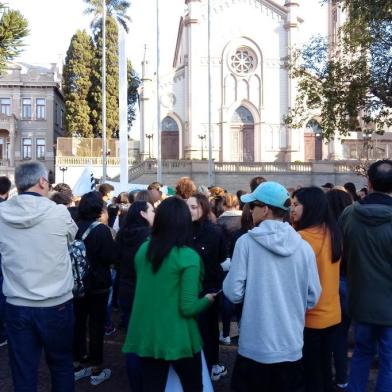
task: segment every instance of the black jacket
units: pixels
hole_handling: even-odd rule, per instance
[[[148,237],[151,231],[148,226],[135,224],[125,229],[121,229],[117,236],[116,241],[118,245],[119,251],[119,298],[124,298],[125,302],[134,297],[136,282],[136,274],[134,264],[134,258],[140,246]]]
[[[372,192],[359,203],[357,202],[345,209],[339,220],[344,240],[344,254],[347,264],[348,304],[349,313],[355,321],[392,327],[392,309],[391,305],[392,279],[392,197],[383,193]]]
[[[220,264],[227,258],[227,252],[223,234],[221,229],[218,225],[214,224],[208,220],[193,222],[193,247],[200,255],[204,264],[203,294],[222,287],[223,279],[223,271]]]
[[[117,248],[109,228],[103,224],[100,224],[93,229],[84,241],[86,248],[86,254],[92,270],[88,282],[87,289],[92,293],[99,293],[108,290],[111,286],[111,279],[110,266],[116,262],[118,258]],[[76,235],[76,239],[80,239],[84,233],[94,220],[80,220],[77,224],[79,229]]]

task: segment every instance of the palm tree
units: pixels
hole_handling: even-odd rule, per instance
[[[102,181],[106,182],[107,160],[106,124],[106,14],[111,18],[115,19],[124,29],[128,33],[128,24],[131,20],[129,16],[125,14],[130,6],[130,2],[126,0],[84,0],[87,6],[85,13],[94,15],[91,24],[92,29],[96,30],[98,26],[102,25],[102,37],[103,41],[102,50],[102,144],[103,172]],[[105,9],[102,5],[106,4]]]
[[[87,7],[85,11],[86,15],[87,14],[93,15],[93,19],[91,23],[91,27],[95,30],[99,26],[102,24],[103,6],[103,2],[106,1],[106,14],[116,20],[124,29],[128,34],[128,23],[131,22],[131,19],[126,13],[130,6],[130,2],[126,0],[84,0]]]

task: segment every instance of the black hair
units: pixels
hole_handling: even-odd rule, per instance
[[[347,192],[337,189],[333,189],[326,193],[326,197],[329,205],[330,210],[336,221],[338,220],[341,214],[345,208],[353,203],[352,197]]]
[[[312,227],[325,225],[329,232],[331,237],[332,251],[332,262],[337,262],[341,258],[342,252],[342,236],[336,220],[330,210],[326,195],[320,188],[312,186],[313,187],[305,187],[294,191],[292,197],[295,197],[303,207],[303,211],[301,219],[297,223],[296,230],[303,230]]]
[[[384,159],[385,160],[380,160],[371,164],[369,168],[367,173],[369,181],[372,185],[373,190],[376,191],[386,193],[392,193],[392,160]]]
[[[0,194],[5,194],[9,192],[11,188],[11,182],[7,176],[0,176]]]
[[[148,221],[140,215],[140,211],[146,212],[148,208],[148,202],[144,201],[135,201],[130,207],[124,219],[124,221],[117,235],[116,240],[120,243],[129,245],[130,241],[129,239],[131,238],[135,228],[141,228],[145,227],[147,229],[149,225]]]
[[[192,242],[192,221],[189,209],[185,201],[178,197],[170,197],[161,202],[157,209],[151,235],[151,240],[147,252],[147,256],[151,263],[154,272],[157,272],[173,247],[179,247],[190,246]]]
[[[267,181],[264,177],[260,176],[256,176],[258,177],[254,177],[250,182],[250,189],[252,193],[260,184],[265,182]]]
[[[353,201],[358,201],[359,199],[358,195],[357,194],[355,184],[351,182],[348,182],[344,184],[344,187],[351,197],[352,197]]]
[[[86,220],[97,219],[101,216],[103,207],[104,206],[104,202],[100,193],[96,191],[92,191],[83,195],[79,203],[78,208],[78,215],[81,220]]]

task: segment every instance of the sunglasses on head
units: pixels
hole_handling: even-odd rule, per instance
[[[258,201],[252,201],[254,202],[250,202],[249,205],[250,210],[252,210],[257,207],[259,207],[261,208],[267,205]]]

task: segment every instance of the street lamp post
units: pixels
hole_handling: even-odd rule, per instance
[[[102,175],[102,183],[106,182],[107,172],[107,153],[106,120],[106,1],[102,0],[102,54]]]
[[[149,157],[150,160],[151,158],[151,138],[152,140],[154,135],[152,134],[146,134],[146,138],[148,139]]]
[[[366,160],[369,160],[369,153],[370,145],[370,141],[372,137],[372,134],[366,132],[363,136],[365,151],[366,149]]]
[[[62,171],[62,182],[65,183],[65,172],[69,169],[66,167],[59,167],[59,170]]]
[[[201,159],[204,160],[204,140],[206,139],[206,135],[198,135],[198,137],[201,141]]]

